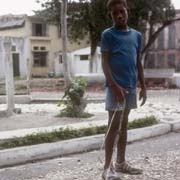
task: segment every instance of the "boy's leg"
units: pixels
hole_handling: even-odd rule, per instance
[[[125,109],[123,116],[123,119],[121,129],[121,133],[120,131],[117,147],[117,158],[115,166],[115,170],[118,172],[121,172],[134,175],[137,174],[142,174],[143,171],[141,169],[135,168],[128,164],[125,159],[126,146],[127,142],[127,132],[128,118],[130,111],[129,109]]]
[[[130,111],[130,109],[125,109],[123,115],[123,121],[120,123],[122,123],[121,126],[121,130],[120,132],[118,141],[117,146],[117,163],[121,163],[125,161],[126,143],[127,145],[127,132],[128,118]]]
[[[112,158],[113,150],[114,145],[117,134],[118,129],[120,121],[121,115],[122,115],[122,111],[112,111],[108,111],[109,120],[108,124],[108,128],[110,125],[110,128],[105,140],[105,160],[104,169],[108,169],[110,166]],[[114,115],[114,117],[112,120],[113,114]],[[115,112],[115,115],[114,114],[114,113]]]
[[[120,174],[115,172],[111,165],[112,158],[114,145],[116,139],[119,126],[120,119],[122,114],[122,109],[123,109],[119,104],[113,94],[112,90],[109,88],[107,88],[106,91],[106,109],[108,112],[108,119],[109,117],[108,128],[109,126],[107,133],[106,131],[105,146],[105,159],[104,170],[102,174],[102,178],[105,180],[121,180]]]

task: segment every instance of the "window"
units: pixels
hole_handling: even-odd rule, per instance
[[[164,31],[163,31],[159,34],[158,39],[158,50],[163,50],[164,48]]]
[[[16,46],[13,45],[11,48],[11,51],[16,52]]]
[[[157,63],[156,61],[157,66],[156,67],[160,69],[164,68],[164,61],[165,57],[163,53],[159,53],[161,54],[157,54]]]
[[[155,68],[155,54],[153,53],[148,53],[145,63],[145,68],[151,68],[149,69],[154,68]]]
[[[34,67],[43,67],[47,66],[47,57],[48,53],[46,52],[33,52],[33,55]]]
[[[180,72],[180,58],[176,66],[176,72]]]
[[[62,64],[63,62],[62,55],[59,55],[59,64]]]
[[[168,42],[168,48],[173,49],[175,49],[175,37],[176,39],[175,34],[175,26],[174,25],[170,25],[169,28],[169,35],[168,39],[169,37]]]
[[[33,36],[46,36],[46,24],[44,23],[34,23],[32,24],[33,30],[32,28],[33,34],[32,32]]]
[[[38,46],[34,46],[33,49],[34,50],[36,51],[40,49],[39,48]]]
[[[171,68],[175,68],[175,55],[173,54],[169,54],[168,57],[168,67]]]
[[[89,60],[89,56],[87,55],[80,55],[80,60],[83,61]]]
[[[45,51],[46,49],[46,47],[42,46],[40,48],[41,51]]]

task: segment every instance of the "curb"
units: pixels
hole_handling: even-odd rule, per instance
[[[31,162],[44,159],[53,158],[64,155],[66,155],[74,153],[79,153],[85,151],[95,150],[100,148],[103,142],[104,136],[105,135],[95,135],[97,136],[93,136],[80,138],[68,140],[52,143],[48,143],[42,144],[23,147],[13,148],[14,149],[1,150],[0,153],[0,168]],[[154,125],[154,126],[137,129],[131,130],[128,131],[128,142],[131,142],[143,139],[165,134],[171,131],[171,125],[166,123],[161,123],[163,124]]]
[[[30,96],[32,95],[16,95],[15,98],[15,103],[18,104],[33,104],[31,103],[38,104],[49,103],[53,103],[55,104],[59,102],[61,98],[34,98]],[[89,97],[87,99],[88,104],[89,103],[93,102],[96,103],[101,103],[105,101],[105,98],[101,97],[95,97],[97,98]],[[0,104],[5,104],[6,102],[6,96],[2,95],[4,96],[0,96]]]
[[[161,124],[155,125],[148,127],[136,129],[128,131],[128,142],[132,142],[140,140],[147,138],[151,138],[157,136],[158,136],[171,132],[171,125],[169,124],[163,123]]]
[[[171,127],[171,131],[173,132],[180,131],[180,121],[179,120],[173,121],[167,121],[163,120],[162,122],[170,125]]]
[[[31,96],[29,95],[16,95],[15,97],[14,95],[14,100],[16,104],[27,104],[31,102],[32,100]],[[6,103],[6,96],[2,95],[4,96],[0,96],[0,104],[2,104]]]
[[[98,148],[102,141],[104,136],[103,135],[99,135],[97,136],[87,137],[75,139],[52,143],[47,143],[38,145],[34,145],[30,146],[17,148],[5,150],[0,151],[0,168],[5,167],[21,164],[35,161],[44,159],[53,158],[74,153],[77,153],[89,150],[93,150]]]
[[[59,98],[32,98],[30,102],[30,103],[39,104],[43,103],[41,104],[46,103],[54,103],[54,104],[59,102],[61,98],[57,99]],[[96,103],[101,103],[105,101],[105,98],[101,98],[95,97],[97,98],[87,98],[87,102],[89,103],[93,103],[91,102]]]
[[[172,131],[179,131],[180,129],[180,121],[174,121],[176,122],[172,122],[171,126],[172,124]]]

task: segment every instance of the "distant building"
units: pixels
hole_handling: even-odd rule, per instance
[[[165,28],[160,34],[157,39],[152,45],[148,52],[146,61],[145,62],[145,68],[153,68],[151,69],[158,68],[174,68],[176,72],[180,72],[180,21],[176,21],[176,22]],[[176,16],[179,17],[180,17],[180,10],[177,10],[176,12]]]
[[[0,78],[4,78],[4,63],[2,57],[2,45],[1,41],[4,36],[8,36],[12,37],[12,54],[13,62],[14,76],[27,77],[27,61],[29,58],[31,72],[31,76],[38,77],[47,77],[50,72],[54,72],[57,70],[56,66],[59,62],[61,65],[61,48],[62,50],[61,44],[60,29],[56,25],[50,24],[46,22],[42,18],[34,16],[20,15],[13,15],[9,14],[9,15],[0,16]],[[79,44],[68,42],[68,52],[70,52],[83,48],[87,46],[86,39]]]

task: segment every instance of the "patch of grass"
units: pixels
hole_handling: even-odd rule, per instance
[[[5,95],[6,93],[5,85],[0,84],[0,95]]]
[[[136,119],[133,121],[128,123],[128,129],[132,129],[141,128],[157,124],[159,123],[159,121],[155,116],[151,115],[152,116],[147,116],[143,118]]]
[[[15,89],[18,90],[26,90],[27,88],[27,86],[25,85],[16,85]]]
[[[67,128],[63,129],[61,128],[58,130],[49,133],[43,132],[45,133],[40,133],[24,136],[26,137],[20,138],[15,138],[3,141],[0,144],[0,149],[8,148],[12,148],[21,146],[32,145],[43,143],[55,142],[58,141],[70,139],[81,137],[94,135],[97,134],[101,134],[105,132],[106,126],[101,126],[103,127],[91,127],[83,129],[75,129]]]
[[[0,95],[6,95],[6,93],[2,92],[0,92]]]
[[[25,80],[27,78],[24,77],[16,76],[15,75],[14,80],[18,80],[16,81],[21,80]]]
[[[83,112],[78,114],[76,112],[72,111],[70,111],[66,109],[67,110],[63,110],[55,117],[66,117],[81,118],[89,118],[93,116],[94,116],[94,115],[87,112]]]
[[[28,135],[22,138],[15,138],[7,140],[0,142],[0,149],[12,148],[22,146],[33,145],[43,143],[48,143],[53,142],[70,139],[77,138],[81,137],[94,135],[101,134],[105,133],[107,131],[107,127],[105,124],[104,126],[94,127],[85,128],[81,129],[75,129],[67,128],[65,129],[61,128],[58,130],[51,132],[38,133],[36,134]],[[150,117],[140,118],[128,123],[128,129],[142,128],[143,127],[154,125],[159,123],[159,120],[154,116],[148,116]]]

